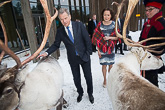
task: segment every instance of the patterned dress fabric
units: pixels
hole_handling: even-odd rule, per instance
[[[114,64],[115,58],[115,50],[114,47],[110,54],[107,53],[109,52],[105,52],[105,53],[101,50],[100,49],[101,55],[102,56],[99,60],[101,65],[110,65]],[[114,33],[115,26],[115,22],[113,22],[109,25],[104,25],[102,22],[100,28],[104,35],[106,36],[107,34],[110,35],[113,31]]]

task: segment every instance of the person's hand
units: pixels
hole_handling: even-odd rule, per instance
[[[99,58],[103,57],[101,55],[101,53],[98,49],[98,54]]]
[[[48,55],[45,51],[43,54],[39,55],[36,59],[40,58],[41,57],[46,57]]]
[[[109,40],[109,38],[110,37],[106,36],[102,38],[105,40]]]
[[[162,57],[160,56],[155,56],[160,59]]]

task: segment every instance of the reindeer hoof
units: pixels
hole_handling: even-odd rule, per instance
[[[67,108],[69,105],[65,99],[63,97],[63,108]]]

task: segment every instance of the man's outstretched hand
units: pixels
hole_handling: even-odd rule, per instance
[[[46,57],[48,55],[47,52],[42,53],[44,54],[39,55],[36,59],[40,58],[41,57]]]

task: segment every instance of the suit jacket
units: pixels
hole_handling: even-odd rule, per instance
[[[75,22],[73,21],[71,22],[72,24],[74,39],[74,43],[72,43],[72,42],[69,38],[69,37],[66,32],[64,26],[62,26],[58,29],[56,34],[55,41],[51,46],[46,52],[48,52],[48,56],[49,55],[58,49],[60,46],[61,41],[63,41],[63,42],[65,46],[66,47],[68,60],[70,64],[75,62],[76,53],[75,52],[75,48],[78,53],[78,54],[82,60],[86,62],[89,61],[90,57],[91,53],[92,55],[92,51],[91,38],[90,40],[89,35],[86,29],[82,23],[80,22]]]
[[[88,22],[88,32],[90,36],[91,34],[91,38],[94,32],[94,30],[96,27],[94,22],[93,19],[92,20]],[[98,23],[97,19],[96,21],[96,25]]]

